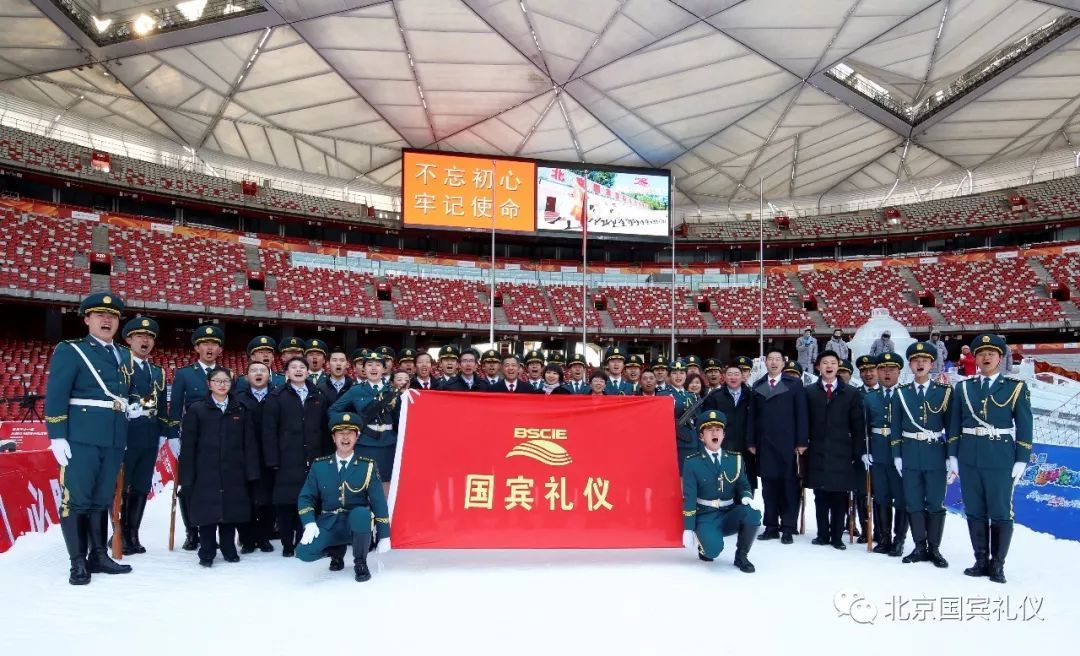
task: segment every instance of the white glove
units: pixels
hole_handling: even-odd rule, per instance
[[[873,459],[871,454],[867,453],[860,457],[862,461],[866,470],[870,469],[873,463]]]
[[[318,536],[320,532],[318,526],[314,521],[304,526],[304,531],[299,544],[306,545],[311,544]]]
[[[50,447],[56,460],[61,467],[67,466],[72,454],[68,440],[64,438],[59,438],[50,440]]]
[[[164,436],[159,436],[158,449],[158,451],[160,451],[163,445],[167,442],[167,438]]]
[[[698,543],[695,532],[691,530],[684,530],[682,541],[684,548],[696,552]]]
[[[894,466],[899,474],[902,476],[903,464],[902,458],[898,457],[894,459]]]
[[[126,413],[128,419],[133,419],[141,417],[145,415],[145,412],[140,403],[136,402],[131,402],[128,406]]]
[[[741,504],[746,506],[750,506],[752,499],[751,497],[747,496],[748,497],[743,497],[741,501]]]
[[[178,457],[179,455],[181,446],[179,438],[171,438],[167,440],[168,442],[170,451],[173,453],[174,457]]]
[[[949,472],[955,476],[958,475],[958,460],[956,456],[951,456],[947,458],[946,468],[948,472]]]
[[[1023,476],[1025,471],[1027,467],[1027,463],[1023,462],[1017,462],[1013,464],[1012,472],[1012,476],[1014,483],[1019,481],[1019,479]]]
[[[376,549],[376,553],[386,553],[392,550],[391,540],[389,538],[379,540]]]

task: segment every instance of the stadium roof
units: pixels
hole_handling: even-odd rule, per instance
[[[222,0],[150,3],[137,0],[0,0],[0,93],[129,132],[160,136],[186,147],[348,181],[357,179],[392,187],[400,186],[399,148],[405,146],[673,169],[679,207],[714,206],[754,197],[761,177],[768,197],[783,198],[865,190],[1034,156],[1080,143],[1080,26],[1080,0],[265,0],[261,8]],[[960,78],[968,83],[925,120],[908,120],[882,106],[936,102]],[[135,26],[101,46],[94,29],[107,21]],[[1015,56],[1003,69],[978,77],[990,61],[1012,48]],[[153,19],[142,36],[136,18],[145,14]],[[1033,33],[1046,36],[1035,43],[1023,40]]]

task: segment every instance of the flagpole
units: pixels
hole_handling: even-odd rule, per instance
[[[493,159],[491,200],[492,204],[491,209],[491,276],[489,296],[489,340],[490,348],[494,348],[494,313],[495,305],[494,301],[496,286],[495,270],[496,266],[495,251],[496,231],[495,208],[495,198],[497,171],[497,162]]]
[[[581,216],[582,239],[582,358],[586,360],[587,365],[586,353],[587,335],[587,230],[588,214],[587,195],[588,181],[587,172],[584,180]]]
[[[671,246],[672,250],[671,259],[671,314],[670,318],[671,324],[671,359],[674,360],[675,356],[676,333],[675,320],[675,310],[676,284],[675,279],[676,273],[675,232],[673,222],[671,218],[671,203],[670,182],[669,187],[668,202],[669,206],[668,210],[669,216],[669,226],[671,233]]]
[[[764,245],[763,230],[763,178],[759,178],[759,358],[764,359],[764,275],[763,252]]]

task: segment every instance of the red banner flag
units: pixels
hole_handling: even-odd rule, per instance
[[[682,542],[681,496],[670,398],[515,395],[491,396],[483,393],[421,392],[403,410],[392,504],[392,532],[394,548],[623,548],[678,547]]]

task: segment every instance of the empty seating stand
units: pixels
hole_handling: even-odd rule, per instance
[[[625,328],[640,328],[659,329],[670,328],[672,322],[671,309],[671,286],[655,286],[601,286],[597,290],[606,296],[608,301],[608,311],[616,327]],[[677,286],[675,302],[675,324],[677,329],[688,330],[702,330],[707,326],[696,306],[686,302],[687,288]]]
[[[551,326],[551,314],[541,288],[534,284],[504,283],[497,283],[496,288],[498,293],[502,293],[502,303],[508,322],[512,324],[535,326]]]
[[[704,287],[700,293],[711,299],[711,311],[719,327],[727,329],[756,330],[759,325],[758,311],[759,305],[759,290],[757,286],[740,286],[738,287]],[[764,298],[765,328],[798,330],[813,325],[810,317],[794,299],[795,290],[785,276],[778,274],[768,274],[766,278]]]
[[[0,288],[50,292],[81,295],[89,291],[90,285],[88,265],[75,266],[75,259],[90,250],[93,222],[34,215],[21,216],[9,211],[0,213],[0,232],[4,237],[0,242]]]
[[[955,324],[1060,322],[1062,316],[1060,305],[1054,300],[1037,295],[1040,282],[1024,258],[1014,258],[968,262],[943,262],[921,265],[912,269],[920,284],[935,294],[938,300],[937,306],[948,321]]]
[[[906,326],[915,327],[930,326],[933,322],[930,316],[919,306],[906,299],[904,293],[911,293],[902,279],[894,269],[885,266],[859,269],[840,269],[799,273],[799,277],[807,292],[815,296],[823,316],[830,325],[836,327],[859,327],[868,320],[873,309],[884,308],[889,310],[890,316]]]
[[[390,275],[386,278],[398,292],[400,296],[392,301],[397,319],[440,322],[487,323],[489,319],[489,307],[480,301],[480,294],[485,291],[485,287],[479,280],[456,280],[441,278],[421,278],[398,275]]]

